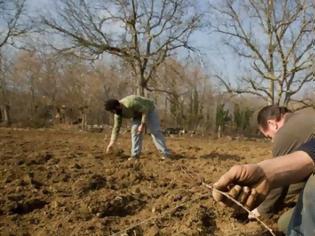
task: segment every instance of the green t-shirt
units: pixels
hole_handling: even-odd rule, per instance
[[[114,117],[114,123],[111,137],[111,141],[116,141],[119,131],[121,127],[123,117],[124,118],[137,118],[141,119],[141,123],[145,123],[146,121],[147,115],[149,112],[154,110],[154,102],[151,100],[141,96],[131,95],[124,98],[119,101],[122,105],[123,106],[122,110],[122,114],[120,115],[115,114]]]

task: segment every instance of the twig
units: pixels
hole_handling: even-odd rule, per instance
[[[218,192],[226,197],[239,206],[243,209],[248,213],[251,214],[251,211],[249,210],[243,205],[235,199],[233,198],[225,192],[219,190],[208,184],[203,181],[201,183],[202,187],[203,186],[211,190],[211,191],[213,190],[218,191]],[[196,173],[192,173],[188,172],[187,168],[183,166],[180,166],[181,170],[186,174],[193,178],[198,178],[198,182],[199,181],[203,179],[198,175]],[[256,216],[253,214],[252,214],[254,218],[268,230],[272,236],[276,236],[275,235],[270,227],[269,227],[261,220]]]
[[[248,213],[251,214],[251,211],[249,210],[242,204],[230,196],[226,193],[217,189],[210,185],[203,182],[202,181],[202,185],[211,190],[217,191],[218,192],[226,197],[239,206],[243,209]],[[253,217],[260,223],[269,231],[272,236],[276,236],[273,232],[271,228],[270,228],[261,220],[256,216],[253,213]]]

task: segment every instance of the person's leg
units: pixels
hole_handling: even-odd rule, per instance
[[[148,117],[148,127],[151,133],[152,138],[154,143],[156,147],[163,155],[167,157],[170,156],[171,152],[170,151],[167,147],[165,141],[165,139],[161,131],[160,125],[160,121],[157,113],[154,109],[153,111],[149,112]]]
[[[278,220],[277,226],[278,224],[278,230],[283,233],[286,233],[288,230],[288,226],[290,222],[293,212],[295,208],[292,208],[282,214]]]
[[[256,209],[261,216],[266,217],[270,217],[273,215],[272,214],[276,213],[282,209],[283,209],[285,200],[286,201],[292,201],[296,202],[299,194],[305,186],[305,182],[300,182],[302,183],[293,184],[288,187],[282,187],[271,190],[267,197]]]
[[[138,132],[137,130],[141,120],[135,119],[132,120],[131,133],[131,139],[132,143],[131,148],[131,156],[134,157],[139,157],[142,149],[142,144],[143,136],[142,134],[138,134]]]
[[[315,180],[315,176],[313,173],[308,179],[304,188],[300,195],[289,224],[288,229],[287,235],[292,236],[305,235],[315,235]]]
[[[288,231],[288,226],[290,222],[293,212],[295,208],[292,208],[288,210],[281,215],[278,221],[278,228],[280,232],[285,233]],[[300,183],[290,185],[286,196],[286,200],[291,201],[297,201],[298,194],[302,191],[305,185],[305,181]]]
[[[285,199],[287,201],[294,201],[296,202],[300,192],[302,191],[305,185],[305,182],[301,182],[301,183],[292,184],[290,185],[287,193]]]
[[[266,198],[257,208],[258,213],[262,216],[265,217],[270,217],[271,215],[279,210],[279,206],[282,205],[284,199],[286,194],[287,194],[287,187],[279,187],[281,188],[276,188],[271,190],[268,194]]]

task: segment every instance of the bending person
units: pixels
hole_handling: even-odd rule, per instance
[[[162,160],[170,158],[171,152],[166,146],[164,137],[161,131],[160,125],[160,121],[154,105],[153,101],[150,100],[144,97],[134,95],[130,95],[120,100],[112,99],[107,100],[105,104],[105,109],[113,113],[114,115],[114,123],[111,136],[110,142],[106,148],[106,152],[110,151],[114,145],[117,139],[121,126],[123,118],[128,118],[132,119],[131,136],[132,143],[131,152],[131,156],[128,160],[135,160],[139,158],[142,150],[143,132],[146,126],[147,126],[151,134],[154,143],[156,147],[162,154]]]

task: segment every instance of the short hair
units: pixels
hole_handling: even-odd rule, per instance
[[[284,114],[292,112],[287,107],[275,105],[269,105],[264,107],[259,111],[259,112],[257,116],[257,122],[260,127],[264,130],[267,130],[268,126],[268,125],[267,121],[271,119],[276,119],[274,120],[279,121]]]
[[[110,99],[106,101],[105,104],[105,110],[110,111],[115,110],[116,107],[120,105],[119,101],[115,99]]]

